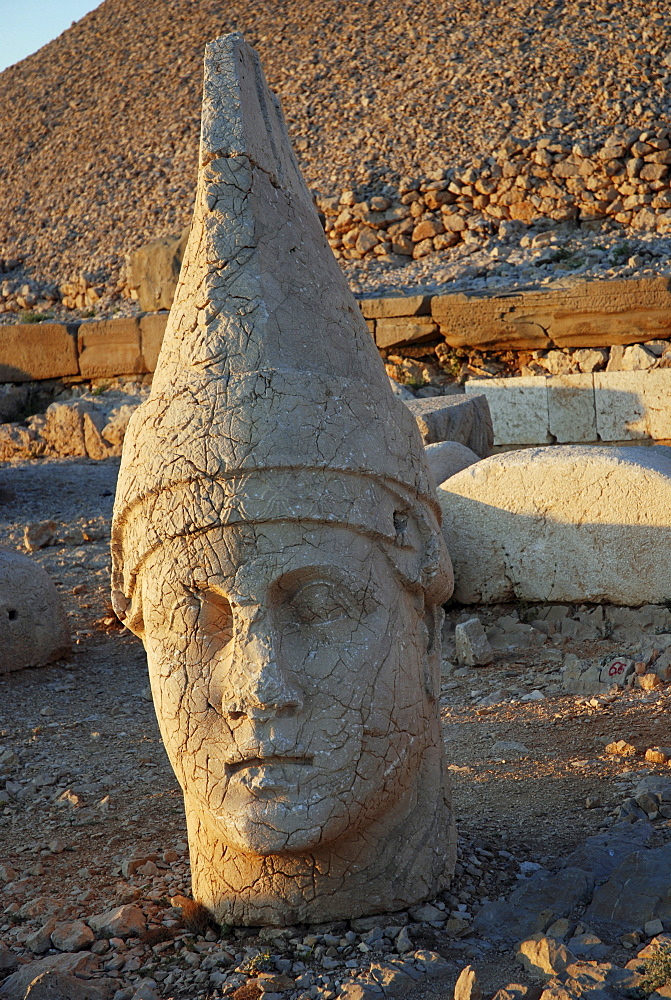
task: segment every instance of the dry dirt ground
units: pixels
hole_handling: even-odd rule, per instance
[[[0,876],[0,938],[20,954],[27,933],[40,924],[16,917],[20,905],[42,896],[62,900],[70,919],[102,912],[115,901],[139,898],[148,903],[153,926],[175,927],[167,897],[189,889],[181,795],[164,752],[149,697],[143,646],[113,618],[108,599],[108,536],[118,460],[62,459],[0,466],[0,528],[2,544],[21,549],[25,524],[51,518],[59,524],[59,543],[32,554],[55,580],[71,620],[74,644],[72,657],[49,667],[8,674],[0,677],[0,789]],[[442,699],[447,754],[453,778],[461,848],[458,873],[450,890],[438,898],[448,910],[474,915],[483,899],[504,897],[521,876],[520,862],[532,862],[548,868],[613,819],[610,815],[644,772],[671,773],[668,766],[648,764],[643,757],[648,747],[670,744],[667,684],[649,692],[633,688],[613,696],[581,697],[564,694],[558,681],[562,655],[572,652],[591,657],[630,652],[633,658],[653,639],[634,625],[611,627],[598,636],[586,626],[545,634],[514,631],[515,612],[530,621],[539,609],[507,607],[479,612],[487,627],[503,617],[515,636],[491,666],[445,672]],[[466,933],[459,938],[429,927],[414,927],[415,946],[434,949],[450,960],[453,978],[469,960],[475,964],[486,992],[525,977],[509,951],[500,953]],[[109,970],[121,986],[163,970],[156,991],[165,996],[216,996],[209,985],[181,978],[178,950],[194,944],[187,934],[158,954],[140,944],[134,962]],[[158,863],[158,873],[122,877],[122,861],[151,854]],[[606,743],[623,738],[636,748],[636,755],[621,759],[605,753]],[[528,751],[519,757],[493,747],[498,740],[521,742]],[[656,841],[671,839],[670,820],[656,820]],[[473,609],[451,608],[446,636],[455,622],[473,614]],[[83,544],[77,529],[98,527],[99,541]],[[420,989],[421,996],[446,995],[451,982]],[[630,956],[616,944],[610,960],[623,964]],[[242,932],[232,933],[231,951],[242,951]],[[587,810],[587,797],[601,804]]]

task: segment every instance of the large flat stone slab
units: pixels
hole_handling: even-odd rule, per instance
[[[608,880],[596,888],[591,904],[586,913],[587,920],[611,923],[623,930],[637,930],[650,920],[661,919],[666,927],[671,919],[671,843],[655,849],[638,852],[628,857],[612,874]]]
[[[377,319],[431,315],[431,297],[427,295],[407,295],[405,296],[388,296],[360,299],[358,303],[362,313],[366,319]]]
[[[618,441],[648,438],[655,440],[671,440],[671,369],[653,369],[655,370],[626,372],[622,371],[598,372],[593,374],[597,433],[602,441]]]
[[[430,316],[415,316],[411,317],[393,317],[376,320],[374,333],[377,346],[383,348],[398,345],[426,342],[437,338],[439,333],[438,326]]]
[[[492,423],[487,399],[483,395],[474,393],[468,396],[458,395],[434,397],[404,401],[405,405],[411,410],[416,420],[425,445],[443,441],[456,441],[468,447],[480,458],[490,454],[493,443]]]
[[[456,599],[465,603],[494,603],[515,600],[559,602],[605,602],[631,606],[664,602],[671,598],[671,567],[662,554],[671,543],[671,461],[664,448],[577,446],[535,448],[493,456],[455,475],[438,489],[445,535],[454,566]]]
[[[431,302],[431,312],[448,344],[454,347],[476,347],[484,349],[540,349],[554,345],[561,347],[603,347],[615,344],[630,344],[671,336],[671,283],[668,277],[611,281],[591,281],[560,289],[534,289],[484,295],[461,293],[434,297]]]
[[[0,382],[23,382],[75,375],[79,374],[76,335],[79,323],[67,324],[40,323],[0,326]]]

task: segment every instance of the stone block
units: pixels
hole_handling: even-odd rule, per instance
[[[0,382],[24,382],[79,374],[77,355],[77,335],[78,324],[14,324],[0,327]]]
[[[136,318],[118,319],[85,323],[80,326],[78,334],[79,370],[81,375],[87,377],[113,376],[121,374],[143,373],[147,371],[142,355],[140,321]]]
[[[671,369],[666,368],[636,373],[643,386],[643,398],[645,406],[646,426],[648,436],[654,440],[671,440]]]
[[[431,302],[431,311],[448,343],[454,347],[479,347],[483,349],[520,349],[549,347],[604,347],[616,344],[633,344],[659,338],[668,338],[671,331],[671,290],[668,276],[616,281],[588,281],[568,288],[505,292],[480,296],[461,293],[434,297]]]
[[[551,341],[546,331],[533,313],[533,309],[522,309],[527,293],[514,292],[505,294],[480,296],[476,294],[460,293],[433,297],[431,301],[431,313],[447,343],[452,347],[479,347],[485,350],[509,349],[513,350],[546,348],[551,346]],[[534,303],[537,309],[539,304],[534,299]],[[536,293],[538,298],[544,293]]]
[[[489,405],[493,429],[493,445],[519,444],[523,445],[551,443],[552,437],[550,433],[547,386],[547,379],[543,376],[523,376],[518,378],[508,379],[475,380],[467,382],[465,387],[467,396],[483,393]]]
[[[425,445],[442,441],[456,441],[471,449],[477,456],[484,457],[490,453],[493,442],[492,424],[487,399],[481,394],[472,393],[467,397],[461,395],[433,397],[405,401],[405,405],[410,409],[416,420]]]
[[[671,332],[671,283],[667,277],[613,281],[590,281],[570,289],[563,289],[552,293],[554,299],[548,331],[550,337],[558,347],[604,347],[616,344],[633,344],[659,338],[667,338]]]
[[[432,340],[438,336],[438,326],[430,316],[419,316],[417,317],[401,317],[377,319],[375,323],[375,340],[378,347],[383,348]]]
[[[480,618],[474,617],[465,622],[458,623],[455,628],[455,642],[457,659],[459,663],[469,666],[478,666],[490,664],[494,658],[494,651],[490,645]]]
[[[181,234],[157,238],[142,246],[129,257],[129,286],[136,292],[141,310],[149,312],[164,309],[171,309],[190,229],[187,225]]]
[[[169,315],[168,311],[143,314],[140,320],[140,330],[141,352],[145,369],[148,373],[155,370]]]
[[[603,441],[621,441],[645,438],[649,436],[644,387],[649,373],[637,371],[607,371],[593,373],[596,426],[599,438]]]
[[[455,574],[455,598],[462,603],[501,603],[513,600],[548,602],[595,602],[637,607],[644,603],[663,604],[671,598],[671,568],[660,555],[671,542],[668,510],[671,506],[671,461],[658,449],[631,446],[613,447],[558,445],[552,448],[534,448],[492,456],[451,477],[437,490],[443,513],[443,527]]]
[[[431,298],[426,295],[415,295],[411,296],[387,296],[375,298],[368,298],[360,299],[359,303],[363,316],[367,319],[382,319],[394,317],[427,316],[431,314]]]
[[[555,375],[546,379],[548,403],[549,433],[559,443],[584,443],[597,441],[597,430],[593,380],[591,374]]]

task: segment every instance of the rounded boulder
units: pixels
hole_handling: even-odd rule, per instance
[[[30,558],[12,550],[0,549],[0,674],[31,667],[39,667],[67,655],[71,650],[70,634],[66,615],[54,583],[46,572]]]
[[[443,514],[443,529],[454,567],[456,600],[466,603],[495,603],[517,600],[545,602],[606,602],[628,606],[671,600],[671,566],[666,554],[671,543],[671,449],[640,447],[556,446],[508,452],[489,457],[453,476],[437,490]]]

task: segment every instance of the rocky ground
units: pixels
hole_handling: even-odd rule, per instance
[[[4,137],[0,184],[0,266],[21,289],[28,276],[56,286],[68,281],[73,296],[82,281],[88,308],[116,289],[127,253],[154,236],[178,232],[189,220],[195,186],[204,44],[223,32],[240,28],[260,52],[270,83],[283,101],[294,145],[309,184],[326,196],[354,187],[362,198],[409,177],[425,177],[445,169],[476,170],[510,135],[550,147],[596,147],[608,137],[631,128],[662,131],[670,122],[671,30],[664,3],[645,0],[573,0],[547,5],[508,0],[493,5],[476,0],[391,0],[345,5],[335,0],[313,0],[308,13],[296,0],[253,8],[239,0],[223,6],[215,0],[107,0],[60,37],[0,76],[0,123]],[[29,311],[40,298],[29,290],[24,296]]]
[[[57,523],[53,543],[31,555],[54,578],[72,622],[73,656],[48,668],[4,675],[0,682],[0,884],[0,963],[10,978],[0,995],[12,996],[13,966],[40,961],[84,974],[116,1000],[234,996],[238,1000],[336,1000],[391,996],[444,997],[465,965],[473,964],[485,995],[516,981],[520,986],[508,996],[539,1000],[538,981],[549,981],[546,999],[584,995],[605,1000],[639,984],[635,970],[624,968],[643,946],[655,952],[671,927],[671,914],[662,903],[640,904],[655,889],[662,900],[668,888],[671,805],[668,657],[671,646],[671,611],[660,606],[635,610],[581,606],[449,608],[441,704],[459,831],[459,859],[453,884],[426,907],[348,924],[267,930],[208,927],[181,896],[189,893],[189,869],[180,793],[164,753],[149,697],[143,647],[118,624],[108,604],[108,534],[118,460],[70,459],[0,465],[0,517],[4,544],[23,550],[25,525],[51,518]],[[465,666],[457,656],[454,629],[476,614],[486,632],[486,666]],[[633,850],[658,873],[639,895],[618,890],[617,864]],[[518,944],[536,931],[548,931],[543,941],[525,945],[526,969],[515,956]],[[596,877],[620,902],[599,901],[591,887]],[[615,662],[623,666],[614,684],[607,669]]]

